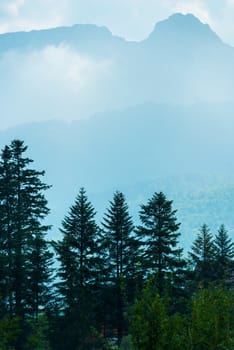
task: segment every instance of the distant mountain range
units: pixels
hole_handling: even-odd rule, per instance
[[[108,96],[101,104],[95,101],[98,111],[109,110],[113,108],[124,108],[128,106],[151,101],[159,103],[181,103],[185,104],[201,102],[229,102],[234,100],[234,48],[224,44],[208,25],[202,23],[192,15],[175,14],[168,19],[157,24],[154,30],[145,41],[137,42],[128,42],[121,38],[112,35],[108,28],[91,25],[76,25],[72,27],[61,27],[52,29],[27,32],[11,33],[0,35],[0,51],[2,55],[13,51],[17,54],[28,54],[35,52],[39,55],[42,50],[49,46],[57,48],[65,46],[70,48],[81,55],[97,62],[107,61],[112,63],[111,73],[107,80],[103,75],[103,85],[99,87],[98,95],[103,99]],[[42,113],[46,114],[46,107]],[[52,117],[60,117],[64,119],[62,115]],[[74,113],[72,119],[76,119]],[[87,106],[87,115],[89,110]]]
[[[0,100],[3,129],[0,133],[1,147],[15,137],[23,139],[29,146],[29,152],[38,168],[46,170],[46,179],[53,187],[48,194],[52,213],[50,218],[55,224],[53,236],[57,235],[60,222],[81,186],[86,188],[98,211],[99,221],[115,189],[121,190],[127,195],[132,213],[136,219],[140,203],[144,202],[156,191],[163,190],[175,203],[181,221],[182,241],[184,247],[188,248],[198,227],[205,222],[215,231],[221,223],[226,224],[230,232],[234,233],[234,139],[233,135],[234,125],[234,48],[224,44],[210,28],[191,15],[176,14],[157,24],[153,32],[142,42],[132,42],[113,36],[107,28],[90,25],[78,25],[38,31],[0,34]],[[19,126],[13,126],[18,121]]]
[[[2,34],[0,36],[0,51],[2,52],[14,49],[22,50],[40,48],[50,45],[71,44],[80,50],[89,51],[95,55],[98,48],[101,55],[105,56],[108,51],[111,56],[115,53],[111,50],[115,47],[117,51],[125,50],[128,46],[132,49],[148,45],[152,45],[154,49],[163,49],[157,45],[181,47],[188,45],[191,47],[196,46],[201,47],[205,45],[211,46],[224,45],[217,35],[211,30],[209,26],[200,22],[197,18],[190,14],[184,15],[178,13],[161,22],[157,23],[153,31],[148,38],[140,42],[130,42],[120,37],[114,36],[106,27],[102,27],[90,24],[78,24],[71,27],[59,27],[51,29],[39,30],[35,30],[28,32],[17,32]]]

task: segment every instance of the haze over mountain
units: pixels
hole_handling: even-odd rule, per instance
[[[232,102],[234,94],[234,69],[233,65],[234,49],[223,43],[210,28],[191,15],[175,14],[168,19],[157,24],[154,30],[147,39],[141,42],[128,42],[123,39],[113,36],[106,28],[89,25],[76,25],[72,27],[38,31],[5,34],[0,36],[0,71],[1,77],[0,88],[2,92],[0,97],[1,109],[4,119],[2,123],[2,128],[24,122],[53,119],[74,120],[89,116],[98,112],[125,108],[129,106],[148,102],[186,104],[205,102]]]
[[[233,126],[234,86],[234,49],[222,42],[210,28],[191,15],[176,14],[158,24],[148,38],[140,42],[130,42],[112,35],[107,28],[90,25],[78,25],[47,30],[6,34],[0,35],[0,101],[2,118],[1,125],[1,147],[15,137],[24,139],[30,147],[30,154],[38,167],[46,170],[48,182],[54,185],[49,194],[53,221],[58,225],[81,185],[86,187],[98,209],[100,218],[115,188],[124,191],[132,204],[132,212],[136,216],[139,203],[148,199],[154,191],[164,190],[175,202],[182,225],[184,246],[190,245],[191,234],[205,221],[214,229],[223,222],[231,231],[234,227],[233,202],[231,195],[234,188]],[[16,123],[21,125],[13,128]],[[56,227],[53,234],[57,234]]]

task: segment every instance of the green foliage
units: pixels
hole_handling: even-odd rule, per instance
[[[133,309],[130,327],[133,342],[135,349],[140,350],[184,350],[188,349],[187,334],[187,320],[179,314],[170,315],[167,310],[168,308],[168,301],[159,296],[155,291],[151,284],[149,283],[143,292],[142,298],[136,301]]]
[[[120,350],[134,350],[132,339],[131,335],[127,335],[129,336],[124,336],[122,339],[121,343]]]
[[[49,328],[48,321],[45,315],[39,315],[39,316],[37,320],[32,320],[28,321],[28,323],[30,327],[30,335],[28,336],[25,349],[28,350],[49,350],[51,349],[49,344],[48,337],[48,330]]]
[[[161,298],[158,293],[155,293],[155,291],[149,283],[144,290],[141,299],[138,299],[135,304],[132,311],[130,326],[130,331],[132,336],[134,347],[138,350],[161,350],[165,348],[166,340],[166,329],[168,322],[168,318],[165,306]]]
[[[10,145],[5,147],[0,156],[0,350],[92,350],[96,349],[161,350],[234,350],[234,296],[231,288],[234,252],[234,245],[223,224],[213,240],[207,224],[202,226],[189,254],[193,271],[186,270],[185,262],[181,250],[177,246],[180,233],[176,217],[176,211],[172,209],[172,204],[162,192],[154,194],[147,204],[141,206],[140,217],[142,225],[134,232],[134,227],[124,195],[120,192],[116,192],[104,217],[102,231],[95,222],[95,210],[82,188],[62,223],[62,240],[57,242],[51,242],[58,256],[57,282],[51,290],[57,293],[55,298],[50,301],[51,267],[53,257],[45,238],[50,226],[42,224],[49,211],[43,192],[50,187],[40,180],[45,173],[31,169],[32,160],[24,156],[27,148],[21,140],[14,140]],[[127,334],[129,326],[125,316],[129,313],[130,335]],[[191,284],[187,283],[187,275],[191,276]],[[207,289],[213,282],[213,290]],[[197,293],[192,295],[195,285]]]
[[[20,319],[16,317],[12,318],[4,317],[4,318],[0,320],[0,350],[17,350],[16,346],[17,340],[21,335],[22,331],[20,327]]]
[[[198,292],[192,297],[191,304],[191,317],[189,314],[185,317],[179,314],[170,314],[167,310],[168,303],[157,294],[149,283],[143,292],[142,298],[137,300],[133,308],[131,318],[130,328],[134,346],[138,350],[229,350],[233,349],[234,343],[234,296],[233,291],[220,288],[214,288],[211,290],[205,289]]]
[[[167,324],[166,333],[165,350],[189,350],[188,337],[187,322],[188,322],[186,318],[178,313],[175,314],[170,316],[169,315]]]
[[[233,349],[234,345],[234,296],[233,291],[224,290],[220,288],[215,288],[211,290],[204,289],[198,292],[192,299],[192,310],[191,333],[191,350],[220,350],[224,349],[229,350]]]

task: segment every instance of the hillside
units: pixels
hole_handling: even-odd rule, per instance
[[[100,114],[88,119],[70,123],[55,121],[24,125],[1,132],[1,147],[14,138],[22,138],[29,146],[29,154],[35,161],[35,166],[46,170],[46,181],[54,186],[49,192],[50,205],[52,209],[52,221],[59,225],[61,220],[81,186],[85,187],[97,206],[99,220],[114,192],[117,188],[126,194],[131,205],[132,213],[136,219],[140,203],[146,201],[154,191],[165,191],[171,199],[175,199],[175,207],[179,210],[178,215],[183,224],[182,229],[187,246],[197,229],[205,221],[215,230],[220,223],[225,223],[230,230],[234,228],[234,220],[231,214],[234,206],[232,196],[234,183],[232,175],[234,171],[234,159],[232,155],[234,144],[232,132],[233,128],[233,119],[230,110],[231,106],[219,105],[212,107],[208,105],[195,105],[191,107],[185,107],[150,104],[146,104],[117,112]],[[55,229],[53,234],[59,234]]]

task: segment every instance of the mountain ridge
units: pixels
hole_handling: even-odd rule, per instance
[[[40,41],[39,46],[53,44],[58,45],[64,42],[72,43],[79,42],[79,35],[84,37],[88,40],[100,40],[98,39],[107,40],[109,44],[111,40],[122,44],[137,45],[139,44],[153,41],[155,38],[163,36],[167,37],[171,29],[173,29],[171,34],[173,39],[174,34],[179,32],[183,38],[185,33],[191,35],[191,32],[189,33],[184,29],[188,29],[191,31],[191,28],[195,29],[193,34],[199,32],[199,39],[201,39],[201,35],[206,34],[206,42],[211,39],[219,43],[223,42],[219,37],[207,24],[203,24],[198,18],[191,14],[184,15],[179,13],[177,13],[164,20],[156,23],[151,33],[149,33],[148,37],[140,41],[129,41],[120,36],[114,35],[111,32],[106,26],[100,26],[93,24],[75,24],[71,26],[59,26],[54,28],[42,29],[36,29],[29,31],[19,31],[0,34],[0,52],[3,52],[15,48],[30,46],[33,42],[36,46]],[[11,43],[7,43],[10,39]]]

